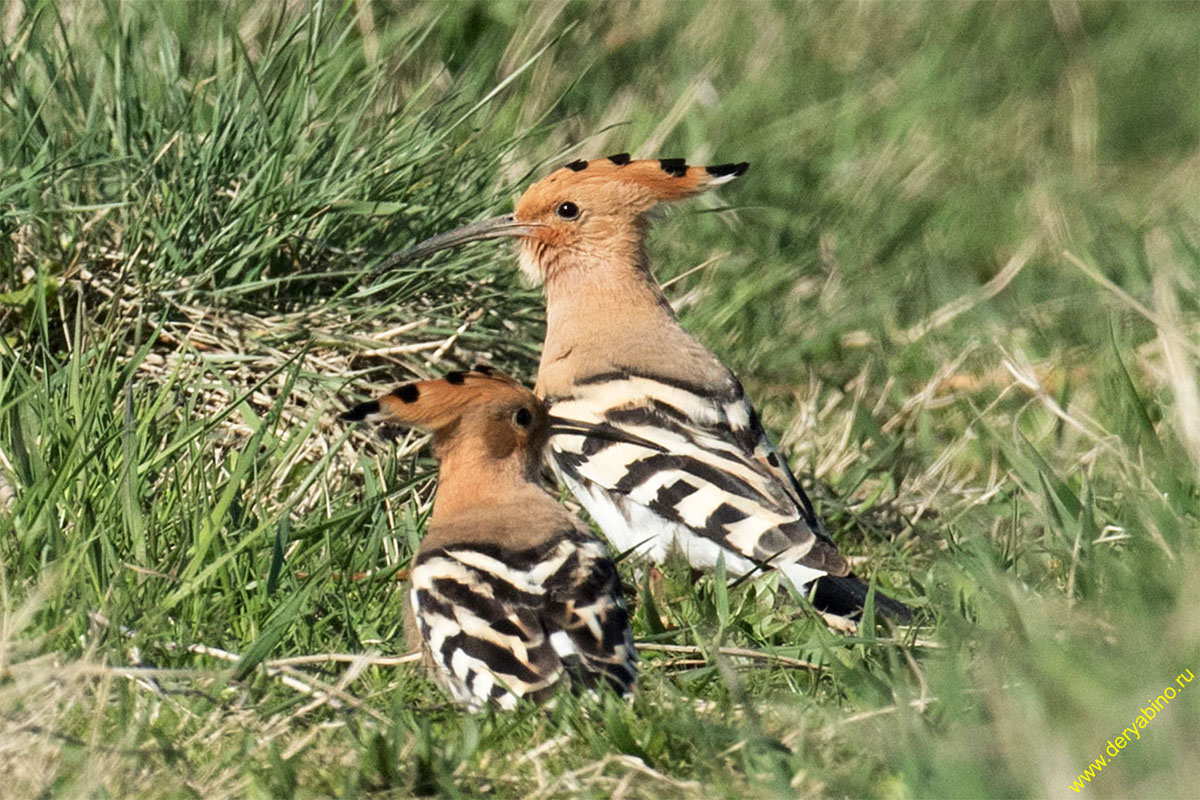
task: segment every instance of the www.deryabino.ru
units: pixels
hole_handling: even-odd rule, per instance
[[[1141,732],[1176,696],[1178,692],[1174,686],[1169,685],[1156,697],[1152,698],[1148,707],[1139,709],[1139,714],[1132,725],[1122,730],[1120,735],[1107,742],[1106,754],[1114,758],[1122,749],[1133,741],[1140,740]],[[1102,754],[1090,764],[1070,787],[1076,792],[1080,792],[1110,761]],[[1177,676],[1176,681],[1180,690],[1194,679],[1193,672],[1189,669]],[[1130,736],[1124,736],[1127,732]]]

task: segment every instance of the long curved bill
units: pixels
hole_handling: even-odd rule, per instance
[[[384,268],[419,259],[441,250],[479,240],[530,235],[539,226],[535,224],[518,222],[512,213],[466,225],[448,232],[436,235],[412,247],[395,254],[388,259]]]

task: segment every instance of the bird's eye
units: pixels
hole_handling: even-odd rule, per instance
[[[558,205],[555,213],[561,218],[569,220],[574,219],[579,215],[580,211],[579,207],[573,202],[567,201]]]
[[[529,426],[532,422],[532,415],[528,408],[522,407],[515,412],[513,418],[514,423],[519,426],[524,428]]]

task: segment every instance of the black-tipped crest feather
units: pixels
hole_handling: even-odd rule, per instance
[[[340,419],[350,422],[358,422],[363,421],[372,416],[379,413],[381,409],[380,404],[376,399],[371,401],[363,402],[340,414]]]
[[[735,176],[739,176],[743,174],[749,169],[749,162],[741,162],[739,163],[733,163],[709,166],[705,167],[706,171],[710,176],[719,177],[730,175]]]
[[[681,158],[671,158],[667,159],[660,159],[659,164],[662,170],[672,177],[681,177],[686,176],[687,168],[686,160]]]

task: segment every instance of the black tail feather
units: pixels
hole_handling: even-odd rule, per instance
[[[856,576],[851,574],[844,577],[824,576],[815,581],[815,590],[812,603],[817,609],[842,616],[853,617],[861,613],[867,597],[868,585]],[[897,622],[906,623],[911,622],[913,614],[910,608],[886,595],[877,588],[874,594],[875,611],[877,615],[890,618]]]

